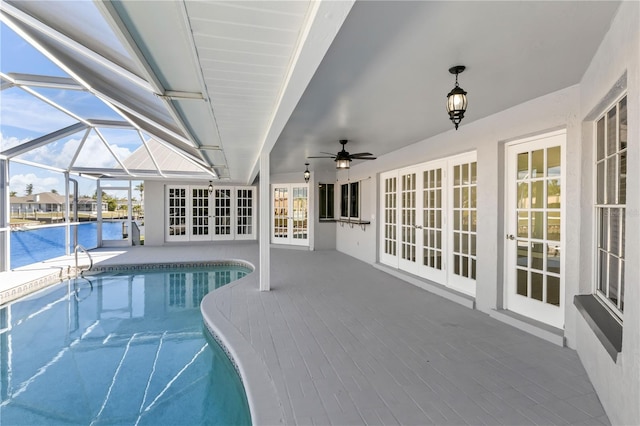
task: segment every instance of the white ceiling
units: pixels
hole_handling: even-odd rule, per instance
[[[469,105],[461,126],[526,101],[578,83],[608,29],[619,2],[535,1],[460,1],[363,2],[357,1],[272,151],[271,172],[303,172],[306,156],[318,155],[321,151],[338,152],[338,139],[350,139],[347,150],[351,152],[367,151],[380,155],[446,131],[455,131],[445,110],[446,95],[453,87],[455,78],[447,71],[451,66],[462,64],[468,68],[459,76],[459,83],[468,93]],[[335,168],[332,160],[309,160],[311,170]]]
[[[119,110],[124,118],[139,129],[174,146],[222,178],[241,183],[251,183],[257,175],[259,152],[271,150],[271,173],[303,172],[306,157],[339,150],[338,139],[349,139],[349,152],[367,151],[380,155],[454,128],[445,111],[445,97],[455,81],[447,70],[458,63],[468,67],[458,80],[469,95],[469,108],[461,126],[518,104],[579,82],[609,25],[620,2],[538,1],[499,2],[417,1],[290,1],[136,1],[52,2],[3,0],[2,9],[14,26],[40,44],[76,80]],[[334,169],[332,160],[311,160],[310,170]]]

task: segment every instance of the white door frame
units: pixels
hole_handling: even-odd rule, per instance
[[[422,222],[422,192],[420,183],[421,173],[421,168],[417,167],[412,167],[399,170],[398,175],[398,182],[397,186],[399,219],[398,224],[398,264],[399,268],[415,275],[419,275],[420,273],[422,238],[422,232],[419,224]],[[408,188],[403,194],[403,183]]]
[[[305,246],[309,246],[310,242],[310,234],[311,230],[310,225],[309,207],[310,203],[309,185],[306,183],[290,183],[286,184],[272,184],[271,187],[271,244],[283,244]],[[281,215],[276,215],[276,201],[274,195],[274,191],[278,188],[287,190],[286,212],[283,218]],[[307,190],[306,204],[306,208],[301,211],[296,210],[294,195],[294,190],[302,188]],[[294,232],[296,232],[295,223],[301,221],[306,221],[306,234],[306,238],[294,238]],[[281,227],[287,230],[285,236],[276,236],[275,230],[276,220],[285,221],[284,224],[280,222]],[[301,215],[305,217],[295,217]]]
[[[419,168],[418,183],[420,194],[418,198],[419,208],[417,216],[418,232],[421,235],[416,239],[420,244],[417,249],[419,275],[433,281],[447,285],[448,255],[448,240],[447,233],[451,232],[447,230],[448,196],[447,162],[446,159],[430,162]],[[439,211],[441,215],[441,225],[439,229],[440,234],[440,248],[432,247],[425,247],[425,236],[429,241],[433,236],[425,235],[429,232],[429,215],[424,213],[430,210],[425,206],[428,202],[432,211]],[[440,269],[426,265],[424,257],[429,250],[436,254],[439,250],[441,263]],[[433,171],[436,177],[440,169],[440,186],[432,188],[425,187],[425,173],[432,174],[429,172]],[[430,204],[435,200],[424,200],[430,190],[433,194],[437,194],[439,189],[440,199],[435,199],[437,204],[435,207]],[[436,227],[431,228],[435,233]]]
[[[398,224],[400,220],[400,210],[398,200],[399,174],[397,170],[380,174],[380,195],[379,217],[380,226],[379,233],[380,237],[379,246],[379,259],[381,263],[398,268],[399,250]],[[387,242],[389,245],[388,254],[386,248]],[[387,187],[387,180],[389,180],[389,187]],[[387,213],[390,215],[388,218]]]
[[[475,239],[477,235],[477,229],[472,216],[477,210],[477,175],[475,184],[473,181],[471,168],[468,169],[468,183],[465,183],[464,166],[475,163],[477,172],[477,153],[473,151],[450,158],[447,163],[447,185],[446,189],[448,196],[446,209],[447,213],[442,225],[446,227],[447,249],[447,285],[452,288],[474,297],[476,293],[476,279],[470,278],[472,275],[471,271],[477,255],[472,252],[478,245],[477,238],[474,246],[470,238],[466,255],[462,244],[460,244],[460,253],[455,252],[455,233],[459,231],[463,238],[468,235]],[[455,207],[456,188],[463,190],[460,201],[464,201],[464,188],[469,189],[468,200],[474,200],[476,204],[471,203],[467,209],[461,203],[460,207]],[[464,264],[459,265],[460,273],[455,273],[456,257],[463,262],[467,257],[469,278],[464,276]],[[460,183],[456,184],[455,166],[461,166],[460,175]],[[464,223],[464,211],[471,213],[467,218],[468,222],[465,228]],[[456,216],[458,212],[462,213],[461,217],[456,220]],[[475,197],[472,196],[472,189],[476,189]],[[456,229],[457,222],[460,229]]]
[[[504,276],[504,294],[505,308],[560,329],[564,328],[565,296],[565,275],[566,205],[566,130],[559,130],[511,142],[505,145],[505,186],[506,190],[505,203],[505,228],[504,251],[505,255]],[[518,167],[517,160],[517,153],[544,150],[545,155],[544,170],[546,176],[546,162],[547,148],[560,146],[560,173],[557,178],[560,182],[560,222],[559,261],[560,271],[558,275],[548,271],[549,256],[557,252],[555,248],[546,245],[550,242],[555,245],[554,240],[548,240],[548,214],[557,210],[548,211],[547,207],[535,209],[531,204],[533,188],[527,184],[527,202],[522,218],[518,218],[516,207],[517,199],[516,175]],[[529,277],[534,273],[542,276],[542,302],[531,297],[517,294],[517,283],[518,271],[527,277],[528,294],[532,293]],[[548,273],[555,279],[559,274],[559,306],[544,301],[547,297],[547,284]],[[543,229],[543,238],[534,238],[532,234],[533,230],[532,221],[536,212],[538,221],[542,217]],[[538,267],[533,267],[534,251],[528,249],[533,248],[538,244],[542,244],[538,248],[543,265],[540,272]],[[517,269],[519,247],[527,247],[527,259]],[[548,181],[543,179],[543,193],[547,194]],[[518,222],[525,219],[526,230],[521,229]],[[528,176],[520,179],[535,179],[535,177]]]
[[[197,186],[193,185],[189,187],[189,194],[187,199],[189,224],[188,233],[190,237],[190,241],[211,241],[213,236],[213,228],[212,224],[213,220],[212,205],[212,194],[209,193],[206,185]],[[199,226],[193,223],[195,219],[199,218],[199,216],[194,216],[193,212],[194,208],[198,208],[200,206],[194,206],[194,199],[193,194],[194,190],[204,192],[207,203],[206,207],[207,211],[206,215],[207,223],[203,228],[203,230],[206,226],[207,233],[199,234],[193,234],[194,225]]]
[[[104,217],[102,217],[102,221],[99,223],[100,247],[115,247],[132,246],[132,217],[131,212],[132,208],[131,197],[131,182],[129,182],[127,186],[115,186],[111,187],[98,186],[97,195],[97,201],[98,209],[101,209],[101,202],[104,192],[110,192],[127,191],[127,218],[123,222],[126,226],[127,232],[127,236],[128,237],[116,240],[108,240],[103,238],[102,229],[102,222],[104,221]]]

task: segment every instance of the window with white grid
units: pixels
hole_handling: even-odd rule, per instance
[[[595,128],[596,150],[596,205],[596,238],[597,242],[596,263],[596,292],[621,319],[624,309],[625,271],[625,223],[626,201],[627,147],[627,100],[626,95],[614,105],[597,120]]]

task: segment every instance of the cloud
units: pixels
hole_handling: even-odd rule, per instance
[[[0,133],[0,151],[3,151],[8,149],[19,145],[30,140],[30,138],[25,138],[21,139],[13,136],[5,136],[1,131]]]
[[[39,133],[43,135],[60,129],[70,125],[76,122],[76,120],[28,94],[20,92],[9,92],[3,93],[2,106],[2,122],[3,126],[9,126],[33,132]]]
[[[61,187],[60,185],[64,186],[62,182],[64,178],[59,179],[51,176],[47,177],[39,176],[34,173],[28,173],[26,174],[19,174],[11,176],[9,185],[10,187],[10,191],[15,191],[19,197],[27,194],[25,191],[28,184],[33,184],[33,193],[49,192],[52,189]]]
[[[20,157],[26,160],[41,164],[67,169],[75,155],[81,139],[74,138],[66,141],[58,141],[35,149]],[[75,166],[84,167],[107,168],[118,167],[117,162],[109,151],[104,145],[102,141],[95,133],[91,133],[87,139],[79,155],[75,162]],[[131,150],[114,144],[110,144],[111,148],[120,159],[124,159],[131,155]]]

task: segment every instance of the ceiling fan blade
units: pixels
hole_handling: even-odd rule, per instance
[[[335,157],[336,155],[337,154],[326,152],[321,152],[319,153],[330,155]]]
[[[374,154],[366,152],[361,152],[363,153],[359,153],[349,154],[353,157],[364,156],[371,156]]]
[[[374,160],[378,158],[376,157],[356,157],[352,159],[359,160]]]
[[[329,158],[333,159],[336,157],[334,156],[308,156],[307,158],[311,159],[314,158]]]

